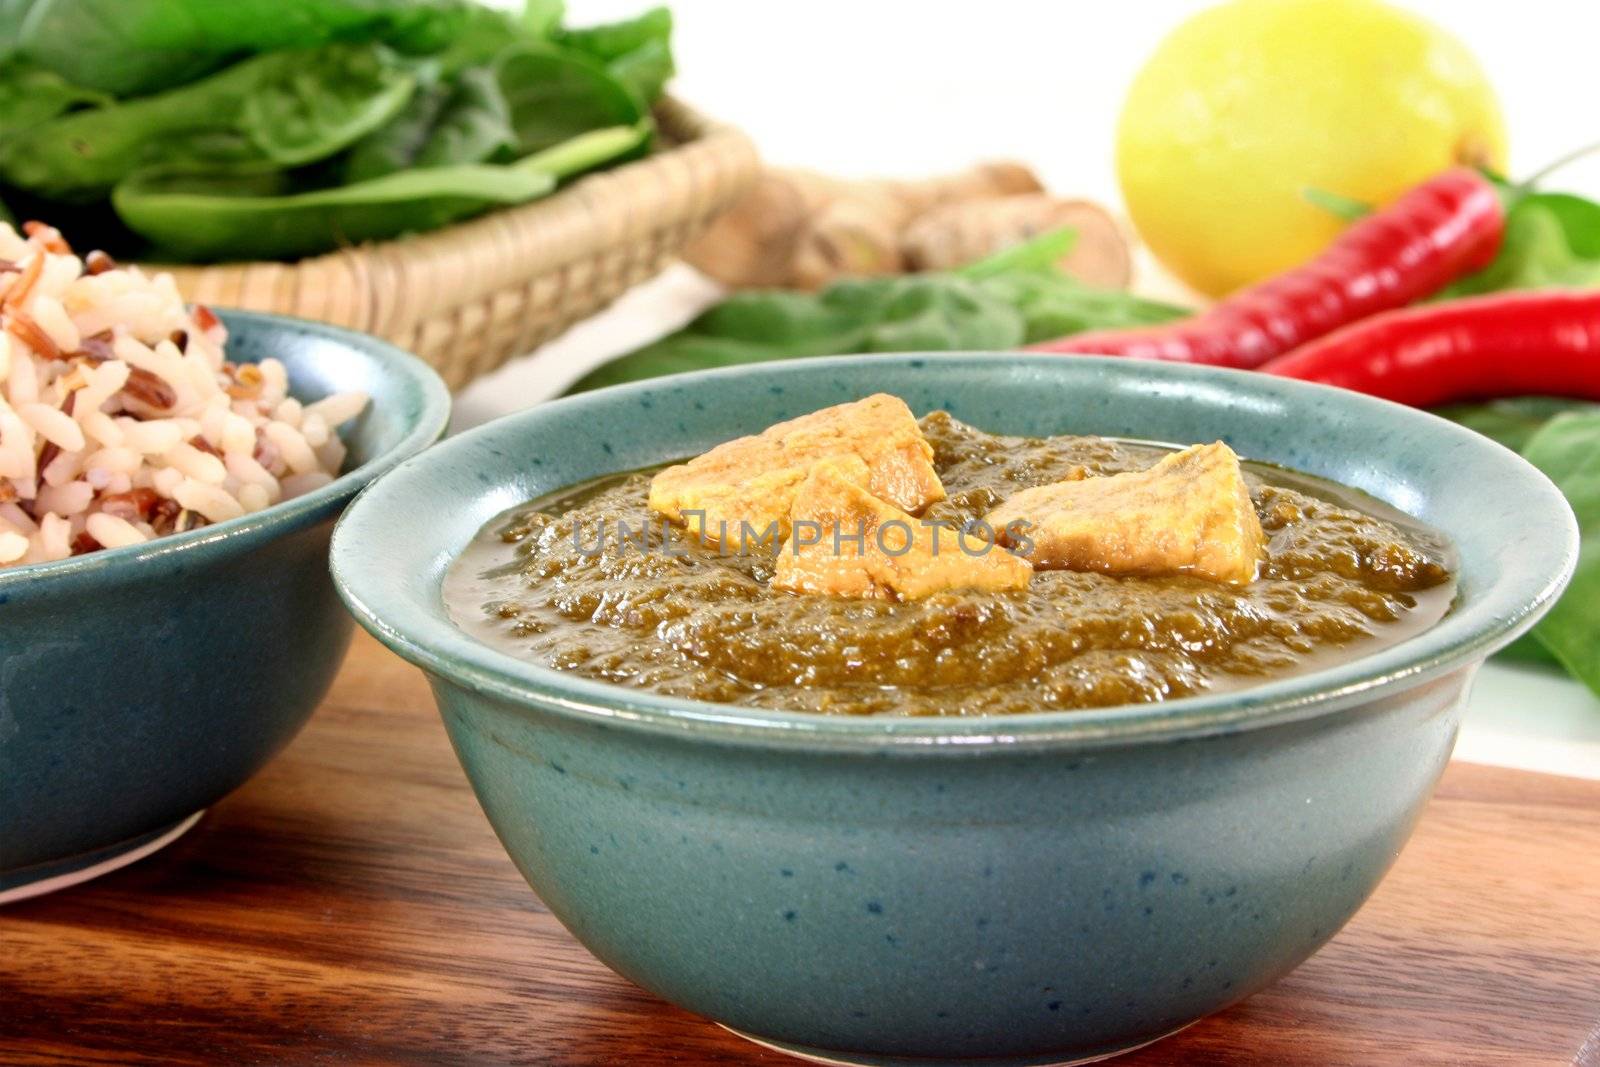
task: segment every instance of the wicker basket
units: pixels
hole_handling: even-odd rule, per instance
[[[431,363],[454,390],[602,309],[629,288],[650,277],[749,187],[759,168],[754,146],[739,130],[709,121],[670,97],[657,106],[660,149],[644,159],[582,178],[553,196],[427,234],[348,248],[297,262],[256,262],[170,267],[185,295],[202,304],[274,312],[316,319],[381,336]]]

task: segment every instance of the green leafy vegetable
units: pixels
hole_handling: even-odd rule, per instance
[[[852,352],[936,351],[1011,349],[1025,342],[1089,328],[1169,320],[1189,313],[1185,310],[1142,300],[1125,293],[1090,289],[1068,278],[1052,265],[1071,243],[1071,232],[1046,234],[954,272],[843,280],[816,294],[776,290],[753,290],[736,294],[704,313],[681,331],[596,369],[572,387],[577,391],[698,369]]]
[[[248,60],[193,84],[139,100],[67,114],[0,141],[0,177],[18,187],[60,199],[101,195],[136,171],[154,166],[166,170],[300,165],[332,154],[391,119],[411,95],[415,78],[383,46],[337,44],[306,51],[273,53]]]
[[[555,177],[535,170],[493,165],[460,165],[392,174],[349,185],[297,192],[290,177],[280,172],[246,175],[135,176],[118,185],[112,198],[125,223],[163,250],[188,259],[237,258],[293,258],[325,249],[330,233],[350,242],[392,237],[405,232],[443,226],[497,204],[516,204],[547,194],[555,185]]]
[[[111,103],[112,98],[101,92],[72,84],[58,75],[24,60],[13,58],[0,63],[0,138],[32,127],[55,118],[76,107],[105,105]]]
[[[206,258],[308,254],[355,240],[430,228],[494,206],[543,195],[555,181],[645,152],[653,131],[648,108],[672,73],[671,15],[660,7],[620,22],[580,29],[562,27],[563,0],[525,0],[520,14],[461,0],[0,0],[0,190],[26,214],[59,219],[73,239],[140,256],[139,235],[159,243],[161,255]],[[413,181],[397,180],[418,171],[449,171]]]
[[[1586,401],[1544,397],[1521,397],[1436,409],[1436,413],[1479,432],[1520,453],[1552,478],[1566,495],[1579,520],[1582,537],[1578,573],[1557,607],[1530,632],[1501,653],[1517,661],[1558,663],[1600,695],[1600,406]]]
[[[984,292],[978,283],[948,274],[850,280],[838,283],[819,295],[784,291],[753,291],[737,294],[703,314],[682,331],[598,368],[572,387],[577,391],[693,370],[856,351],[923,350],[955,347],[959,340],[972,347],[1012,347],[1022,339],[1023,325],[1019,313]]]
[[[1555,416],[1527,442],[1522,454],[1548,475],[1565,494],[1578,519],[1581,536],[1578,567],[1570,586],[1545,618],[1536,625],[1532,635],[1574,676],[1600,696],[1600,407],[1586,412],[1569,412]]]
[[[1058,271],[1013,272],[997,276],[982,283],[990,292],[1020,312],[1025,322],[1023,343],[1030,344],[1091,330],[1135,327],[1160,324],[1191,315],[1193,310],[1141,298],[1120,290],[1105,290],[1089,287]]]
[[[1593,411],[1597,405],[1587,401],[1553,397],[1529,396],[1506,398],[1479,403],[1453,405],[1434,409],[1434,413],[1485,435],[1512,450],[1521,453],[1530,439],[1554,417],[1567,412]]]
[[[392,57],[382,47],[336,45],[309,52],[280,54],[286,61],[251,88],[239,116],[239,130],[275,164],[289,168],[327,157],[390,120],[406,103],[415,87],[415,78],[392,61]]]
[[[383,41],[405,52],[426,53],[444,48],[465,29],[474,7],[461,0],[115,0],[10,0],[15,10],[5,12],[0,21],[14,24],[13,48],[20,54],[78,84],[123,96],[143,95],[189,82],[236,56],[312,47],[339,41]]]
[[[1513,193],[1500,252],[1489,266],[1454,283],[1439,294],[1439,300],[1514,289],[1581,287],[1600,285],[1600,204],[1567,193]]]
[[[634,126],[647,118],[643,103],[616,78],[599,65],[581,55],[538,45],[518,47],[501,56],[497,64],[499,87],[508,106],[518,155],[527,155],[564,142],[586,131],[615,126]]]
[[[549,38],[557,31],[563,19],[565,12],[564,0],[526,0],[517,21],[522,32],[533,38]]]
[[[647,146],[654,130],[652,121],[646,118],[630,126],[619,126],[585,132],[520,160],[514,166],[534,170],[564,180],[616,160],[632,156]]]
[[[427,56],[427,63],[436,69],[440,76],[447,78],[465,69],[487,65],[513,44],[547,40],[550,28],[535,33],[531,25],[507,12],[473,5],[469,8],[454,39],[442,51]]]
[[[1371,214],[1373,210],[1372,204],[1315,187],[1306,187],[1300,194],[1309,203],[1346,222],[1354,222]]]
[[[669,45],[664,41],[649,41],[634,51],[607,63],[607,70],[646,103],[653,103],[662,95],[665,85],[675,73],[675,63]]]
[[[632,19],[577,29],[557,29],[551,37],[560,46],[585,54],[605,67],[647,103],[655,101],[674,72],[670,43],[673,21],[668,8],[656,7]]]
[[[1027,271],[1054,271],[1054,265],[1076,245],[1077,232],[1072,227],[1062,227],[1035,236],[960,267],[957,272],[968,279],[983,280],[1007,273]]]
[[[495,72],[487,67],[464,70],[449,85],[431,84],[420,89],[405,110],[355,144],[346,156],[344,180],[356,182],[416,167],[430,167],[490,161],[512,151],[516,143],[509,106],[499,86]]]
[[[223,258],[293,258],[328,248],[330,234],[348,242],[381,239],[446,225],[498,205],[522,203],[550,193],[559,180],[635,150],[648,137],[648,126],[635,125],[588,131],[562,144],[507,165],[468,164],[416,169],[331,188],[300,188],[292,173],[168,174],[147,173],[129,178],[116,187],[112,200],[123,221],[165,253],[196,260]]]

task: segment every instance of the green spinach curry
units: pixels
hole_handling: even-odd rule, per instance
[[[1094,570],[1036,569],[1022,589],[944,589],[916,599],[801,596],[772,584],[782,546],[738,552],[651,513],[651,472],[625,473],[576,486],[515,508],[492,521],[450,569],[444,597],[458,626],[510,655],[589,678],[680,697],[763,708],[845,715],[990,715],[1153,702],[1243,686],[1361,656],[1416,634],[1442,617],[1453,598],[1452,553],[1442,534],[1355,490],[1281,468],[1246,463],[1243,477],[1263,538],[1254,580],[1233,585],[1190,574],[1108,574]],[[982,517],[1023,490],[1071,479],[1145,471],[1172,453],[1162,446],[1083,436],[1030,439],[989,434],[938,411],[919,420],[945,497],[927,506],[921,517],[958,525]],[[616,536],[621,522],[635,532],[632,540]]]

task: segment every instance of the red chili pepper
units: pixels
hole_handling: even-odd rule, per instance
[[[1510,292],[1392,311],[1345,328],[1263,365],[1262,372],[1340,386],[1415,406],[1430,406],[1470,399],[1536,394],[1600,400],[1600,290]]]
[[[1498,251],[1506,217],[1496,187],[1474,170],[1459,168],[1446,171],[1410,190],[1391,205],[1355,223],[1310,263],[1249,287],[1189,319],[1157,327],[1084,333],[1033,346],[1036,350],[1101,354],[1250,368],[1352,322],[1430,296],[1458,277],[1486,266]]]

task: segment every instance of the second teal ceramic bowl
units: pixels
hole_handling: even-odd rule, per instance
[[[339,391],[360,390],[372,397],[368,409],[341,432],[350,450],[343,476],[317,490],[240,518],[136,545],[46,563],[0,569],[0,902],[59,888],[128,862],[164,843],[193,823],[200,811],[238,787],[289,742],[320,701],[347,649],[352,627],[334,594],[326,563],[333,522],[352,497],[372,479],[437,440],[448,420],[449,396],[438,376],[420,361],[374,338],[303,320],[225,311],[229,359],[247,363],[274,356],[287,364],[292,394],[307,401]]]
[[[1576,525],[1560,493],[1529,464],[1489,440],[1417,411],[1322,387],[1233,372],[1100,359],[998,355],[834,358],[684,376],[563,399],[460,436],[403,465],[356,501],[333,537],[334,578],[361,624],[428,673],[455,748],[488,816],[518,867],[554,913],[600,959],[649,990],[765,1043],[833,1062],[1038,1064],[1094,1058],[1150,1041],[1244,997],[1292,969],[1332,936],[1367,898],[1404,843],[1452,749],[1466,687],[1484,657],[1527,628],[1558,594],[1575,562]],[[1021,434],[1090,433],[1187,443],[1223,439],[1245,456],[1288,465],[1362,488],[1448,532],[1460,551],[1459,600],[1444,621],[1418,638],[1368,657],[1250,689],[1145,706],[974,719],[834,719],[677,700],[605,685],[524,663],[477,643],[450,624],[439,596],[442,571],[485,521],[515,503],[586,478],[692,454],[788,417],[879,391],[901,395],[918,413],[939,407],[987,430]]]

